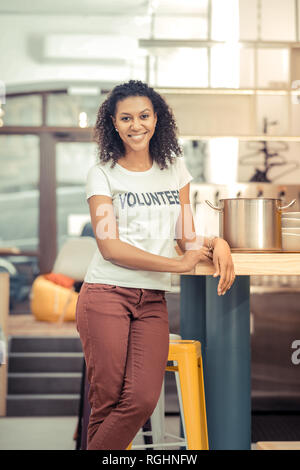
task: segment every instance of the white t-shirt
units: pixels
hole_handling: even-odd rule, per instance
[[[158,164],[154,161],[151,169],[142,172],[130,171],[118,164],[111,170],[111,161],[104,164],[99,163],[91,167],[88,172],[86,187],[86,198],[96,195],[105,195],[112,198],[113,208],[118,226],[120,240],[150,253],[170,258],[176,256],[175,246],[175,226],[181,210],[179,198],[179,190],[193,179],[186,167],[183,157],[176,157],[173,164],[168,163],[168,168],[161,170]],[[91,283],[104,283],[127,287],[155,289],[171,291],[171,273],[131,269],[123,267],[104,259],[98,247],[89,265],[84,281]]]

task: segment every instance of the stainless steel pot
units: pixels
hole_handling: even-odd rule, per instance
[[[207,200],[205,201],[210,207],[219,212],[220,216],[219,220],[220,236],[227,241],[232,250],[241,251],[279,251],[282,249],[281,232],[281,212],[295,203],[296,199],[292,200],[287,206],[281,206],[281,200],[269,198],[232,198],[230,199],[220,199],[220,207],[215,206]]]

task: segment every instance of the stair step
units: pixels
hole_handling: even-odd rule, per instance
[[[8,373],[8,394],[54,394],[80,393],[82,373],[77,373],[62,372],[58,373]]]
[[[12,336],[10,339],[10,351],[13,352],[82,352],[81,342],[79,337],[65,336],[54,337],[48,336]]]
[[[76,394],[21,394],[17,395],[7,395],[7,416],[78,416],[80,395]]]
[[[11,372],[81,372],[83,367],[83,353],[77,352],[44,353],[38,352],[31,352],[29,353],[19,352],[17,353],[9,353],[8,362],[8,371]]]

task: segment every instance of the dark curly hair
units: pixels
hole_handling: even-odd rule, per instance
[[[159,165],[161,169],[167,168],[167,160],[172,164],[174,160],[174,155],[178,156],[182,155],[182,150],[179,144],[176,136],[177,132],[177,126],[172,111],[160,94],[143,82],[135,80],[130,81],[114,87],[98,110],[96,122],[94,129],[94,138],[98,146],[98,155],[100,162],[107,162],[112,160],[111,168],[113,168],[119,159],[124,156],[125,150],[123,142],[118,134],[115,130],[111,117],[115,116],[116,106],[117,102],[131,96],[144,96],[149,98],[152,104],[154,110],[157,114],[157,121],[155,131],[150,141],[149,150],[151,156]]]

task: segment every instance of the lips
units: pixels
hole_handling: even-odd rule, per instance
[[[147,133],[147,130],[146,132],[139,134],[128,134],[128,137],[132,139],[137,142],[142,141],[144,137]]]

